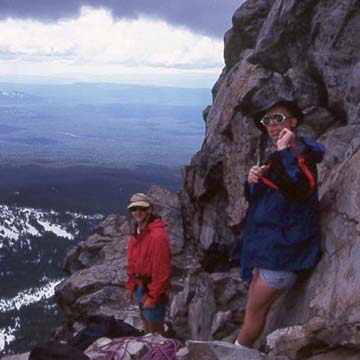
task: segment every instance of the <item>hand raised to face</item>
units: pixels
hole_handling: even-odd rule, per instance
[[[294,133],[290,130],[286,128],[285,128],[283,129],[282,129],[279,135],[279,137],[276,143],[277,144],[277,148],[278,150],[282,150],[289,146],[294,139],[295,137]]]

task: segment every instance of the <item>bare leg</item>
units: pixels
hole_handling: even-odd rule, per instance
[[[148,321],[143,318],[142,321],[143,321],[143,325],[144,333],[147,334],[151,332],[150,330],[150,326]]]
[[[163,336],[165,337],[165,331],[164,324],[164,320],[155,323],[150,321],[146,320],[143,314],[143,310],[144,311],[142,304],[139,308],[140,312],[140,314],[143,324],[143,326],[145,334],[152,333],[158,333]]]
[[[152,323],[148,322],[150,327],[150,332],[153,333],[158,333],[163,336],[165,336],[164,321],[163,321],[156,323]]]
[[[151,333],[158,333],[163,336],[165,336],[164,321],[162,321],[157,323],[153,323],[149,321],[144,318],[142,313],[141,312],[141,317],[143,324],[144,333],[146,334]]]
[[[263,330],[269,310],[278,297],[282,294],[284,290],[271,288],[261,279],[258,268],[255,268],[253,272],[253,278],[249,290],[248,299],[246,307],[244,322],[237,341],[242,345],[251,347],[256,340],[261,334]]]
[[[141,304],[139,307],[140,316],[143,323],[143,330],[145,334],[147,334],[151,332],[150,329],[150,323],[144,318],[143,313],[143,309]]]

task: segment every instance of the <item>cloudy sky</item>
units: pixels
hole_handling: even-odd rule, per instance
[[[41,0],[0,0],[0,81],[32,81],[36,78],[45,81],[108,81],[162,84],[192,86],[208,86],[217,78],[223,66],[223,36],[225,31],[231,27],[231,17],[243,1],[239,0],[67,0],[60,1]]]

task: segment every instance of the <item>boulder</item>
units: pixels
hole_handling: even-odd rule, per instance
[[[214,273],[210,275],[204,272],[196,273],[190,275],[182,282],[182,290],[178,291],[173,297],[170,311],[170,316],[175,332],[181,337],[186,339],[190,333],[192,339],[210,340],[215,339],[222,339],[238,331],[242,322],[245,309],[247,294],[247,287],[239,277],[237,269],[233,269],[229,272],[223,273]]]
[[[16,355],[10,355],[2,357],[1,360],[28,360],[30,353],[28,353],[30,352]]]
[[[233,24],[233,28],[226,33],[224,39],[225,46],[224,47],[224,56],[227,70],[230,70],[239,60],[242,52],[246,49],[252,48],[255,46],[257,37],[263,23],[271,8],[271,1],[267,0],[260,0],[256,1],[246,1],[241,6],[234,14],[232,20]]]
[[[359,344],[360,336],[357,329],[352,329],[345,324],[338,324],[331,326],[321,318],[315,317],[305,325],[301,325],[278,329],[267,336],[267,344],[270,350],[268,358],[273,359],[281,357],[285,357],[290,360],[303,359],[315,359],[319,360],[332,359],[342,360],[343,359],[355,359],[359,357],[360,352],[360,348]],[[338,344],[341,337],[341,345]]]
[[[164,219],[165,219],[168,224],[167,230],[171,241],[171,251],[173,256],[180,254],[182,252],[184,245],[184,238],[182,222],[182,217],[179,196],[167,190],[155,185],[150,187],[148,193],[149,197],[153,200],[154,207],[154,211]]]
[[[213,341],[209,342],[203,341],[187,341],[186,348],[180,349],[177,354],[177,359],[186,360],[196,360],[200,359],[213,360],[261,360],[266,357],[258,351],[253,349],[241,349],[237,346],[229,343],[218,341]]]

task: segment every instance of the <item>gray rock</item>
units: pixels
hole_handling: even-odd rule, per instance
[[[332,125],[336,123],[336,119],[335,115],[330,112],[328,110],[321,107],[314,107],[316,106],[306,110],[305,117],[305,121],[308,126],[312,127],[312,129],[316,131],[314,136],[322,134],[325,130],[329,129]]]
[[[348,349],[344,348],[346,349],[339,349],[331,351],[329,351],[325,353],[312,356],[307,359],[311,360],[358,360],[359,358],[359,351],[355,350]]]
[[[1,360],[28,360],[30,354],[29,352],[27,353],[15,355],[11,355],[2,357]]]
[[[214,296],[213,284],[209,275],[205,273],[202,273],[198,276],[194,294],[189,304],[188,317],[188,322],[190,329],[191,339],[210,340],[212,336],[211,329],[212,322],[216,307]]]
[[[200,359],[213,360],[260,360],[265,358],[261,353],[256,350],[252,349],[242,349],[232,344],[224,342],[218,341],[204,342],[206,341],[187,341],[186,345],[188,352],[182,350],[177,358],[185,360],[196,360]]]
[[[358,331],[351,329],[346,325],[337,324],[330,327],[323,318],[313,318],[310,322],[302,326],[294,326],[277,330],[267,336],[267,343],[270,349],[269,359],[285,356],[291,360],[295,360],[300,358],[313,359],[326,359],[330,358],[337,359],[354,359],[360,355],[360,346],[357,345],[360,337]],[[339,338],[339,331],[341,335],[346,333],[347,341],[344,339],[340,346],[334,346]]]
[[[176,255],[182,252],[184,245],[184,238],[182,221],[182,217],[180,205],[180,200],[178,195],[164,189],[158,186],[153,185],[149,188],[148,194],[151,199],[153,199],[154,207],[155,212],[163,218],[168,224],[167,230],[169,235],[172,255]]]
[[[259,0],[255,1],[248,1],[243,3],[233,16],[233,28],[228,31],[225,35],[224,42],[224,54],[227,70],[230,70],[239,60],[243,51],[248,48],[252,48],[256,45],[256,40],[263,23],[267,16],[271,8],[271,1],[267,0]]]
[[[74,262],[77,264],[81,263],[84,268],[74,273],[55,288],[55,298],[68,321],[73,322],[79,319],[87,317],[88,313],[92,315],[103,301],[111,307],[124,303],[122,299],[123,286],[126,280],[126,252],[129,235],[125,218],[114,215],[110,215],[98,227],[104,235],[97,233],[90,236],[88,240],[79,244],[76,251],[73,251],[71,257],[66,260],[65,264],[68,269],[77,267],[72,265]],[[77,258],[73,259],[76,252]],[[125,233],[119,232],[125,229]],[[87,302],[89,307],[85,306]]]
[[[218,79],[215,83],[212,89],[212,94],[213,100],[215,99],[221,87],[226,79],[227,72],[226,67],[224,67]],[[207,117],[208,113],[206,116],[206,120],[207,122]],[[211,109],[211,105],[210,107],[209,111]]]
[[[329,107],[336,109],[341,113],[345,113],[349,123],[359,123],[359,105],[360,93],[357,87],[354,86],[360,75],[359,53],[356,49],[360,47],[360,41],[357,35],[360,30],[360,13],[356,2],[346,1],[333,1],[321,1],[317,3],[313,13],[309,36],[313,39],[309,48],[312,64],[321,78],[327,91]]]
[[[342,175],[342,169],[348,167],[348,162],[352,157],[360,148],[360,125],[350,125],[332,129],[321,136],[319,140],[323,143],[326,148],[325,161],[319,165],[320,175],[319,179],[320,187],[320,196],[322,197],[324,193],[331,193],[330,189],[337,178]],[[324,198],[322,202],[326,202]]]
[[[243,310],[246,304],[247,298],[247,285],[239,278],[239,269],[231,269],[232,275],[233,276],[229,276],[228,273],[222,273],[228,275],[227,277],[221,280],[214,280],[215,290],[215,296],[218,308],[224,310]]]
[[[211,330],[212,318],[215,311],[215,304],[212,281],[210,277],[207,273],[195,273],[187,276],[183,283],[182,289],[175,294],[172,301],[170,309],[170,317],[172,321],[175,332],[182,338],[188,338],[190,333],[192,338],[196,337],[198,339],[207,339],[211,338]]]
[[[239,276],[239,270],[236,268],[232,268],[229,272],[223,273],[216,273],[210,274],[214,284],[215,293],[216,307],[217,312],[214,316],[211,329],[212,337],[214,339],[222,339],[231,336],[235,333],[237,338],[243,320],[247,298],[247,287]]]
[[[209,104],[203,111],[203,118],[206,124],[207,118],[207,117],[211,108],[211,107]]]
[[[102,222],[98,226],[95,233],[89,237],[86,241],[81,242],[69,251],[66,257],[64,267],[65,272],[71,274],[79,270],[101,264],[106,260],[115,259],[123,256],[124,252],[122,250],[125,250],[117,244],[119,236],[123,238],[121,241],[126,242],[128,239],[129,229],[127,221],[125,217],[111,214]]]
[[[190,352],[186,347],[184,347],[179,350],[178,351],[176,354],[176,359],[178,360],[185,359],[189,356]]]
[[[226,311],[220,311],[216,312],[213,318],[211,326],[211,334],[215,334],[214,335],[230,321],[232,317],[232,311],[230,310]]]

